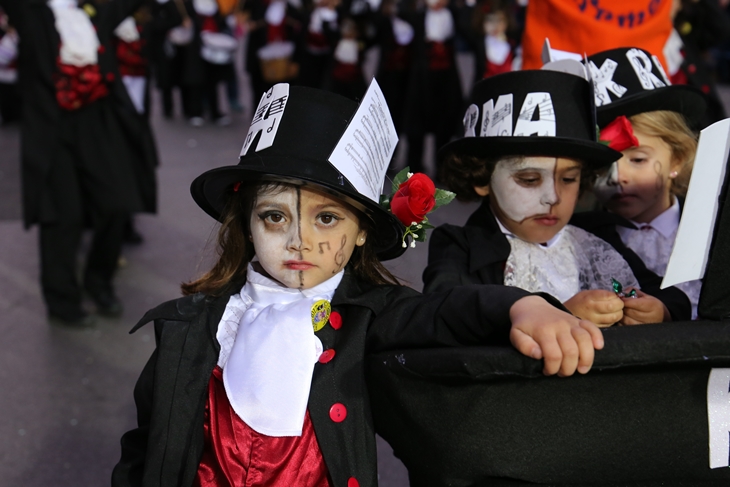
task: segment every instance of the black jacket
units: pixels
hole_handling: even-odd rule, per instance
[[[470,286],[428,296],[403,286],[375,286],[362,282],[347,272],[333,297],[332,308],[342,315],[342,326],[338,331],[327,325],[317,333],[325,349],[334,348],[338,354],[330,363],[315,365],[308,409],[331,478],[335,487],[346,487],[349,477],[355,477],[363,487],[377,485],[376,453],[373,421],[365,381],[365,355],[394,348],[431,347],[483,344],[507,344],[510,323],[509,310],[513,303],[529,293],[519,289],[502,286]],[[229,296],[213,298],[199,294],[167,302],[148,312],[134,329],[154,320],[157,348],[143,371],[135,389],[135,400],[138,411],[138,426],[122,437],[122,457],[112,473],[113,487],[141,486],[189,486],[193,483],[204,447],[204,413],[208,381],[217,361],[220,348],[215,335]],[[339,424],[330,420],[329,411],[334,403],[343,403],[347,410],[347,418]]]
[[[489,203],[486,199],[482,204],[470,217],[464,227],[452,225],[442,225],[433,231],[430,239],[428,265],[423,273],[424,289],[425,294],[467,284],[502,284],[504,280],[504,266],[511,250],[509,243],[501,231],[489,207]],[[576,213],[570,223],[594,234],[612,245],[629,264],[643,291],[661,300],[667,307],[675,321],[691,319],[691,306],[687,297],[683,292],[676,288],[658,289],[662,278],[647,269],[639,257],[624,245],[615,229],[615,220],[609,225],[603,215],[611,215],[600,211],[601,215],[580,217]],[[615,233],[614,237],[609,230]]]
[[[0,5],[7,13],[21,40],[19,48],[19,85],[23,102],[21,150],[24,219],[26,226],[52,219],[46,195],[50,171],[59,149],[59,126],[64,123],[63,112],[57,103],[54,81],[57,70],[57,58],[59,54],[60,38],[55,28],[55,18],[45,0],[0,0]],[[153,137],[147,121],[138,115],[119,76],[113,41],[113,31],[124,18],[130,15],[142,4],[144,0],[114,0],[94,7],[95,13],[91,18],[101,45],[98,60],[100,70],[109,85],[109,96],[100,101],[110,105],[118,132],[109,136],[118,138],[130,149],[131,158],[113,164],[126,167],[125,181],[133,179],[134,183],[129,189],[129,211],[154,211],[156,206],[156,187],[154,169],[157,164],[157,155]],[[110,157],[123,157],[112,153]]]

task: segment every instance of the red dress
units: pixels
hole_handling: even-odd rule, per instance
[[[223,385],[221,368],[216,365],[208,385],[208,397],[205,413],[205,447],[194,485],[196,487],[243,487],[264,486],[331,487],[331,481],[307,410],[301,437],[271,437],[256,432],[240,419],[231,407]]]

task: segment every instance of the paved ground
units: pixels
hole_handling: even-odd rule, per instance
[[[18,128],[0,127],[0,304],[2,339],[0,343],[0,439],[0,487],[92,487],[108,485],[112,467],[119,458],[119,437],[136,423],[131,388],[153,348],[153,336],[149,326],[130,336],[127,332],[146,310],[159,303],[180,296],[179,284],[206,269],[214,223],[192,201],[188,188],[193,178],[207,169],[236,162],[249,120],[248,113],[236,116],[231,127],[205,126],[199,129],[190,128],[183,120],[163,121],[157,114],[152,118],[162,162],[159,171],[159,214],[138,216],[137,227],[146,239],[143,245],[124,249],[127,264],[118,272],[117,289],[127,309],[121,319],[100,319],[95,329],[80,331],[49,326],[38,287],[37,232],[24,230],[20,221],[20,195],[18,183]],[[421,286],[420,273],[425,264],[426,246],[421,244],[389,267],[416,288]],[[406,471],[381,439],[379,468],[382,487],[407,486]],[[462,223],[471,211],[458,204],[432,218],[435,223]]]

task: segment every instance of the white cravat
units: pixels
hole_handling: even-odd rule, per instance
[[[425,36],[427,41],[442,42],[452,37],[454,30],[454,21],[450,10],[444,8],[437,10],[427,9],[425,17]]]
[[[123,41],[129,43],[135,42],[140,39],[140,35],[137,27],[136,22],[133,17],[127,17],[120,23],[114,31],[114,34]]]
[[[270,436],[301,436],[309,395],[314,366],[322,351],[322,344],[314,334],[311,315],[312,305],[321,298],[330,301],[342,278],[343,271],[311,289],[301,290],[288,288],[258,273],[249,265],[246,283],[240,293],[230,298],[219,324],[217,335],[221,348],[218,364],[223,368],[223,382],[230,404],[238,416],[255,431]]]
[[[90,19],[84,10],[63,2],[48,2],[55,19],[55,27],[61,40],[60,57],[62,64],[81,67],[98,64],[98,49],[100,44],[96,32]]]

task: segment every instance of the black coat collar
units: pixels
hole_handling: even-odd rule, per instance
[[[474,273],[480,269],[497,263],[506,261],[512,249],[506,237],[502,232],[489,206],[489,201],[486,197],[480,206],[469,218],[463,229],[471,251],[469,255],[469,272]]]

